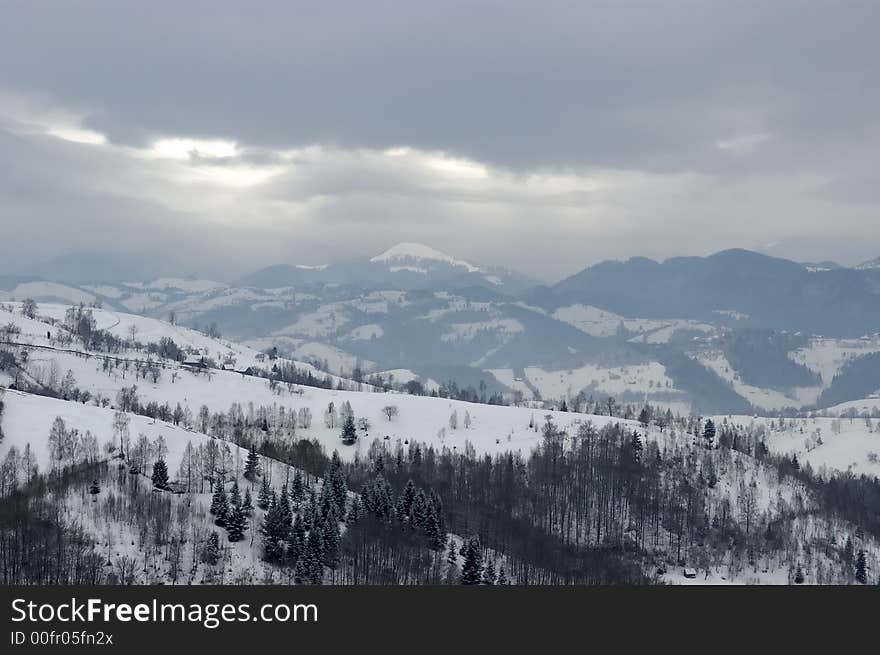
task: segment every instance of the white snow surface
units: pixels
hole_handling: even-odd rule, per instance
[[[812,339],[808,347],[800,349],[790,354],[790,358],[794,361],[804,365],[821,376],[823,385],[827,388],[832,383],[833,379],[848,362],[860,356],[873,353],[880,352],[880,337],[875,336],[859,339],[840,339],[820,338]]]
[[[170,337],[179,347],[216,359],[218,363],[234,360],[237,369],[250,366],[263,367],[268,365],[263,353],[251,347],[223,339],[216,339],[189,328],[171,324],[158,319],[104,309],[92,308],[97,329],[106,330],[122,339],[130,339],[132,326],[135,331],[135,339],[142,343],[158,342],[162,337]],[[54,339],[60,329],[40,320],[29,319],[20,314],[20,303],[12,303],[12,312],[0,311],[0,325],[11,323],[22,329],[18,341],[44,347],[34,352],[31,359],[34,363],[54,359],[61,363],[70,361],[78,366],[77,362],[89,362],[100,369],[101,359],[88,352],[86,358],[73,353],[57,352],[45,349],[59,347]],[[49,304],[38,304],[38,319],[49,321],[62,322],[69,305]],[[322,380],[327,374],[306,362],[292,361],[304,373],[309,371]],[[142,352],[127,352],[117,356],[145,360],[148,356]],[[179,364],[166,362],[166,367],[179,368]],[[334,382],[343,381],[337,376],[330,375]],[[47,339],[46,332],[52,333],[52,340]]]
[[[587,386],[605,394],[618,395],[627,392],[646,394],[656,391],[666,391],[674,389],[672,380],[667,376],[665,367],[656,361],[643,364],[618,367],[605,367],[589,364],[573,369],[553,371],[548,371],[538,367],[527,367],[525,371],[526,377],[533,386],[538,389],[544,398],[555,398],[572,397]]]
[[[576,304],[557,309],[552,315],[556,319],[569,324],[587,334],[597,337],[609,337],[614,335],[621,326],[637,335],[630,340],[655,344],[667,343],[676,330],[692,330],[707,333],[713,332],[715,328],[707,324],[685,319],[658,320],[652,319],[626,318],[615,313],[592,306],[580,304]]]
[[[799,408],[814,405],[822,391],[822,387],[801,387],[795,388],[786,393],[777,390],[761,388],[745,383],[723,354],[718,352],[700,354],[698,360],[702,365],[716,373],[720,377],[731,384],[734,391],[756,407],[767,410],[777,410],[792,407]]]
[[[456,267],[464,268],[471,272],[479,272],[479,268],[465,261],[457,259],[447,254],[423,244],[407,242],[403,242],[395,245],[384,252],[370,259],[372,263],[388,263],[412,260],[431,260],[441,262]]]
[[[863,474],[877,476],[880,472],[880,420],[873,420],[869,423],[860,418],[848,419],[838,419],[827,417],[784,419],[784,428],[779,430],[779,420],[765,417],[735,415],[713,417],[719,427],[726,421],[731,424],[765,429],[766,433],[766,444],[772,452],[788,455],[796,455],[801,465],[808,462],[815,471],[842,472],[849,471],[856,475]]]

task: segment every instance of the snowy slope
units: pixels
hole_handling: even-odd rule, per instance
[[[575,304],[557,309],[552,315],[556,319],[569,324],[587,334],[597,337],[609,337],[615,335],[621,327],[630,332],[638,334],[631,339],[635,342],[658,344],[668,343],[676,330],[689,330],[707,333],[713,332],[717,329],[710,325],[690,320],[657,320],[638,318],[626,318],[615,313],[595,307],[581,304]]]
[[[808,462],[817,471],[824,469],[841,472],[850,471],[855,474],[880,475],[880,421],[859,419],[838,419],[827,417],[818,417],[798,419],[784,419],[784,426],[780,429],[779,420],[763,417],[735,416],[718,416],[714,418],[720,426],[726,421],[734,425],[755,427],[765,430],[767,447],[774,453],[797,456],[802,465]]]
[[[513,451],[528,452],[543,441],[538,426],[548,414],[569,438],[582,423],[591,422],[598,427],[617,422],[624,422],[629,430],[645,431],[638,423],[614,418],[504,406],[476,404],[433,397],[362,391],[344,391],[292,385],[270,385],[268,380],[225,370],[194,372],[167,360],[158,380],[136,378],[134,370],[116,366],[106,369],[102,353],[77,352],[75,343],[59,351],[51,322],[24,318],[16,308],[13,313],[0,311],[0,326],[10,322],[21,329],[20,341],[32,344],[26,368],[30,377],[49,384],[70,370],[78,386],[113,402],[121,387],[137,384],[141,404],[152,401],[187,407],[194,416],[203,404],[213,412],[226,412],[232,404],[284,408],[286,412],[308,408],[314,418],[309,428],[296,428],[296,439],[316,439],[329,453],[337,449],[344,460],[363,457],[375,438],[388,446],[414,441],[455,450],[473,449],[478,455]],[[772,419],[743,416],[716,417],[717,423],[733,422],[764,431],[770,451],[798,455],[799,460],[817,469],[879,473],[880,434],[873,421],[826,418],[786,420],[782,428]],[[48,436],[54,417],[61,416],[69,428],[92,432],[101,445],[112,441],[114,408],[35,396],[12,390],[5,392],[6,411],[1,422],[6,437],[0,444],[0,462],[14,445],[20,452],[28,443],[44,469],[48,464]],[[532,367],[525,371],[526,380],[517,380],[511,369],[492,372],[501,380],[525,386],[537,383],[561,396],[569,392],[567,375],[588,387],[614,394],[667,390],[670,382],[659,364],[612,368],[584,367],[561,374]],[[809,495],[799,482],[778,480],[776,470],[732,450],[718,469],[718,485],[707,493],[735,504],[742,483],[755,481],[758,511],[772,513],[777,503],[812,505]],[[98,325],[126,338],[132,325],[141,341],[169,336],[179,343],[212,355],[231,354],[243,362],[257,362],[257,350],[153,319],[107,310],[94,310]],[[99,537],[112,532],[107,549],[138,556],[140,539],[123,523],[106,523],[83,489],[72,489],[64,504],[71,517],[82,516],[85,527]],[[169,469],[174,478],[187,442],[195,446],[217,441],[192,430],[132,414],[130,432],[133,440],[142,434],[151,439],[164,438]],[[746,571],[730,569],[729,563],[716,562],[707,576],[688,580],[673,568],[662,578],[668,582],[687,584],[734,582],[782,583],[788,581],[787,562],[766,560]],[[251,582],[273,579],[278,572],[260,563],[260,538],[235,544],[223,543],[230,551],[228,575]],[[354,446],[342,445],[339,426],[327,427],[321,417],[330,402],[337,406],[348,401],[356,417],[370,423]],[[644,438],[657,443],[665,457],[702,457],[704,452],[694,450],[692,435],[651,426]],[[201,534],[191,542],[201,541],[212,526],[207,510],[209,494],[193,494],[187,521]],[[808,515],[798,529],[823,535],[836,528],[825,519]],[[40,305],[39,314],[43,319],[63,319],[66,305]],[[286,470],[281,463],[265,462],[272,470],[275,487],[286,478]],[[394,370],[397,381],[411,380],[412,370]],[[389,422],[382,408],[397,405],[398,415]],[[117,356],[143,360],[144,352],[128,351]],[[239,464],[245,453],[230,444]],[[144,581],[161,581],[160,573],[148,574]],[[135,481],[151,493],[146,477]],[[871,543],[872,566],[877,545]]]
[[[542,391],[542,395],[549,398],[559,398],[576,395],[581,389],[588,388],[611,395],[619,395],[626,392],[646,394],[654,390],[672,388],[672,380],[666,376],[665,369],[661,364],[653,362],[647,364],[622,367],[604,367],[593,365],[588,365],[565,372],[559,371],[547,371],[537,367],[526,367],[525,372],[530,382]]]
[[[233,361],[238,370],[249,366],[264,367],[269,365],[261,352],[253,348],[223,339],[210,337],[198,331],[149,317],[103,309],[92,309],[97,329],[105,330],[122,339],[129,339],[133,333],[136,341],[143,343],[157,342],[163,337],[170,337],[179,347],[216,359],[218,363],[228,360]],[[13,312],[0,310],[0,327],[10,323],[21,329],[21,334],[16,340],[46,348],[59,348],[54,340],[60,328],[49,323],[62,322],[69,305],[39,304],[37,320],[25,318],[20,311],[20,303],[10,303]],[[291,362],[304,372],[310,372],[321,380],[328,374],[307,363],[279,358],[278,362]],[[119,353],[123,357],[145,360],[147,355],[142,352]],[[331,379],[336,383],[349,381],[331,374]],[[73,355],[58,354],[57,356],[75,360],[82,359]],[[167,367],[180,368],[178,364],[168,362]],[[43,360],[47,358],[46,353],[50,350],[43,350]],[[53,339],[47,339],[47,331],[51,333]]]
[[[823,384],[826,388],[830,385],[833,379],[848,362],[860,356],[873,353],[880,352],[880,337],[875,336],[858,339],[834,339],[820,338],[812,339],[808,347],[802,348],[790,354],[791,360],[804,365],[821,376]]]
[[[702,353],[699,358],[700,363],[729,383],[735,392],[750,402],[753,406],[767,410],[777,410],[792,407],[799,408],[813,405],[819,397],[822,391],[822,387],[800,387],[792,389],[789,393],[753,386],[743,381],[738,373],[729,362],[723,353],[717,352]]]
[[[304,432],[302,437],[318,439],[330,451],[339,447],[342,457],[353,457],[356,447],[342,447],[338,428],[326,428],[320,419],[329,403],[350,402],[357,417],[368,419],[373,427],[368,439],[361,439],[365,448],[374,437],[425,442],[436,446],[463,447],[468,441],[480,452],[494,453],[512,449],[527,451],[539,442],[540,435],[528,427],[533,418],[539,419],[550,413],[562,428],[572,427],[576,421],[592,420],[598,427],[612,420],[607,417],[590,417],[562,412],[539,412],[538,418],[532,409],[478,404],[398,393],[377,393],[329,390],[312,387],[295,387],[292,393],[283,385],[274,391],[266,379],[242,375],[233,371],[213,370],[208,373],[194,372],[170,362],[157,382],[135,377],[133,370],[114,368],[104,371],[102,356],[89,353],[81,354],[51,350],[45,334],[46,324],[28,319],[16,313],[0,313],[0,324],[11,318],[35,344],[45,344],[31,351],[28,369],[34,378],[43,383],[72,371],[78,386],[113,400],[122,387],[137,384],[142,403],[153,401],[174,405],[179,402],[196,414],[201,404],[216,412],[226,412],[234,402],[270,406],[276,403],[291,409],[309,408],[315,418],[311,429]],[[257,352],[244,346],[216,340],[194,331],[154,319],[97,309],[95,314],[99,326],[125,337],[129,325],[136,325],[140,339],[145,335],[157,340],[162,336],[171,336],[177,342],[212,354],[233,354],[239,363],[255,363]],[[466,412],[471,416],[471,429],[450,430],[449,421],[452,412],[458,413],[460,427]],[[40,314],[63,318],[66,307],[58,305],[40,305]],[[387,404],[398,405],[400,414],[393,422],[388,422],[381,410]]]
[[[61,417],[69,428],[76,428],[83,433],[87,430],[97,437],[100,446],[112,441],[112,426],[115,410],[8,390],[3,398],[6,406],[3,418],[3,429],[6,437],[0,445],[0,460],[13,445],[20,451],[29,443],[41,469],[45,470],[49,463],[48,438],[52,424],[56,417]],[[152,439],[162,435],[168,448],[167,460],[171,473],[177,470],[186,445],[191,441],[195,446],[208,440],[208,436],[168,423],[153,420],[148,417],[130,414],[130,433],[134,440],[141,433]]]

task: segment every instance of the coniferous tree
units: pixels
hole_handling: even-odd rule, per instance
[[[632,463],[636,465],[640,464],[642,460],[643,447],[639,433],[637,431],[633,431],[630,440],[629,449],[629,453]]]
[[[281,512],[276,494],[272,491],[268,506],[260,528],[260,532],[263,540],[263,556],[266,561],[273,562],[280,561],[284,551],[282,535],[282,523]]]
[[[304,584],[310,581],[312,568],[307,547],[306,548],[305,541],[294,566],[294,579],[297,584]]]
[[[497,581],[497,585],[501,586],[509,584],[503,563],[500,566]]]
[[[311,530],[315,523],[314,518],[316,513],[315,510],[315,499],[313,490],[310,490],[309,497],[305,500],[300,513],[302,517],[304,526],[307,531]]]
[[[293,478],[290,489],[289,494],[291,501],[297,508],[303,499],[305,494],[305,487],[301,473],[298,469]]]
[[[225,527],[228,515],[229,509],[228,499],[224,487],[222,480],[218,479],[209,512],[215,516],[215,524],[221,527]]]
[[[343,444],[348,445],[354,444],[357,439],[356,427],[355,425],[354,416],[349,414],[345,418],[343,423],[341,436]]]
[[[229,503],[231,507],[241,507],[241,496],[240,491],[237,480],[234,480],[232,488],[229,497]]]
[[[467,543],[462,545],[462,554],[464,561],[462,566],[461,585],[479,585],[481,581],[482,565],[482,555],[480,542],[476,537],[472,537]]]
[[[451,566],[457,565],[457,555],[456,550],[455,543],[451,535],[449,539],[447,551],[447,563]]]
[[[261,509],[266,511],[269,507],[271,496],[271,489],[267,479],[264,475],[258,495],[257,506]]]
[[[865,551],[860,549],[858,552],[856,559],[855,576],[856,581],[861,584],[867,584],[867,573],[866,556]]]
[[[226,526],[229,541],[234,542],[240,541],[248,527],[247,512],[243,506],[237,480],[235,480],[230,495]]]
[[[322,538],[322,564],[331,569],[335,569],[338,562],[338,553],[341,536],[338,521],[334,510],[330,514],[321,526]]]
[[[159,458],[153,465],[152,480],[153,486],[159,489],[168,489],[168,471],[166,463],[163,458]]]
[[[290,529],[292,525],[293,516],[289,501],[287,486],[285,483],[282,487],[281,493],[277,500],[279,519],[280,532],[278,538],[286,540]]]
[[[710,419],[708,419],[704,427],[703,433],[704,443],[707,448],[712,448],[713,446],[716,433],[716,428],[714,422]]]
[[[795,577],[794,580],[795,584],[803,584],[805,579],[802,567],[800,563],[798,563],[796,569]]]
[[[445,544],[445,536],[441,531],[440,523],[435,506],[429,502],[427,516],[423,529],[430,546],[433,550],[442,551]]]
[[[306,559],[309,567],[308,580],[311,584],[321,584],[323,580],[323,539],[321,530],[316,525],[309,532],[306,542]]]
[[[290,532],[288,544],[288,560],[291,565],[295,566],[298,560],[304,555],[307,535],[301,516],[297,514]]]
[[[259,457],[257,454],[255,445],[252,444],[247,457],[244,473],[244,477],[253,483],[260,474],[260,466]]]
[[[248,527],[247,518],[242,506],[239,504],[233,506],[230,511],[227,523],[228,538],[230,542],[236,542],[242,540]]]
[[[442,500],[437,492],[432,488],[429,493],[429,504],[434,507],[435,512],[438,523],[438,531],[445,541],[446,528],[443,516],[443,505]]]
[[[252,517],[254,512],[253,503],[251,495],[250,488],[246,488],[244,496],[241,506],[245,516],[248,517]]]
[[[844,571],[847,577],[852,576],[853,570],[854,548],[851,537],[848,536],[845,544],[843,556],[844,562]]]
[[[409,479],[402,493],[398,502],[397,512],[401,520],[410,516],[413,503],[414,503],[417,493],[415,485],[412,479]]]
[[[331,512],[335,512],[337,508],[333,493],[332,486],[329,481],[325,477],[325,482],[321,489],[318,499],[317,508],[318,510],[317,515],[321,523],[328,517]]]
[[[219,560],[221,555],[219,541],[219,536],[217,532],[212,532],[208,539],[202,555],[203,561],[210,565],[216,565]]]
[[[496,575],[495,571],[494,564],[490,559],[486,565],[483,574],[481,582],[484,585],[496,585]]]
[[[344,472],[341,467],[336,467],[333,472],[330,480],[333,499],[337,515],[343,515],[345,510],[348,493],[348,487]]]
[[[704,468],[704,472],[706,483],[709,488],[715,488],[718,482],[718,478],[715,466],[710,456],[707,456],[707,460]]]
[[[358,497],[354,497],[350,505],[346,517],[346,524],[351,525],[355,523],[360,519],[362,512],[362,504]]]
[[[638,417],[639,422],[646,430],[650,422],[651,418],[648,406],[644,406],[641,410]]]
[[[423,530],[426,523],[428,514],[428,506],[427,499],[422,489],[419,489],[413,502],[410,511],[409,523],[411,528],[415,530]]]

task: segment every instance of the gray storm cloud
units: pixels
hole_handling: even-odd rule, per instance
[[[230,277],[276,261],[303,263],[380,251],[395,240],[421,241],[480,262],[507,265],[550,280],[605,258],[645,255],[659,258],[774,243],[773,253],[803,260],[835,258],[847,264],[876,255],[880,145],[880,48],[874,33],[880,14],[876,2],[784,2],[375,3],[114,3],[6,3],[0,23],[0,258],[0,273],[39,269],[40,262],[77,253],[111,252],[137,254],[146,269]]]

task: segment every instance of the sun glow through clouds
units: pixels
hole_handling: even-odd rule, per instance
[[[150,151],[152,155],[158,158],[167,158],[184,160],[192,158],[213,158],[217,159],[235,157],[238,153],[238,148],[236,142],[224,140],[203,140],[183,138],[167,138],[154,141]]]

